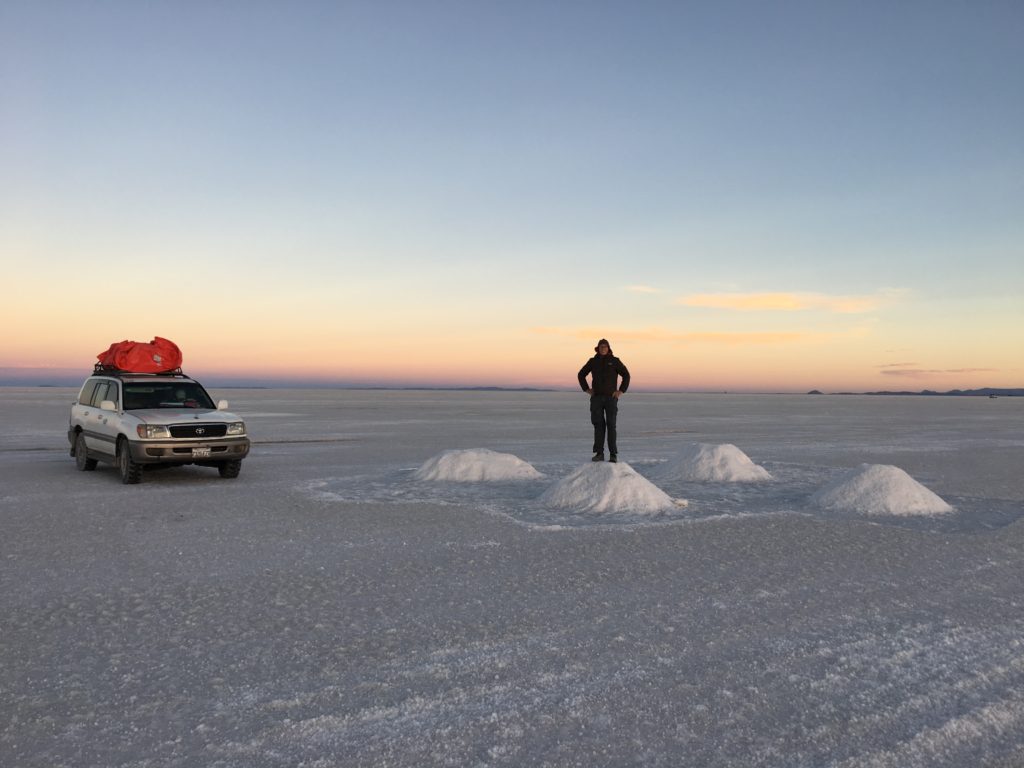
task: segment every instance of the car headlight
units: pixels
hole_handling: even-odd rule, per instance
[[[227,435],[244,435],[246,431],[244,422],[234,422],[227,425]]]
[[[168,426],[141,424],[137,426],[137,433],[139,437],[151,439],[154,438],[170,438],[171,436]]]

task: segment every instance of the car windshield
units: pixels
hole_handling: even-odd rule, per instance
[[[123,385],[125,410],[168,408],[179,408],[214,409],[213,401],[202,386],[194,382],[157,382],[127,383]]]

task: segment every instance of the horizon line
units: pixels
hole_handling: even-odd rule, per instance
[[[265,379],[261,380],[219,379],[215,377],[203,384],[212,389],[252,389],[261,390],[284,389],[318,389],[356,391],[514,392],[574,393],[581,390],[571,386],[559,387],[444,384],[371,384],[309,379]],[[681,388],[657,388],[635,387],[629,391],[636,394],[770,395],[941,395],[957,393],[1005,393],[1010,396],[1024,392],[1024,387],[998,387],[985,386],[942,390],[855,390],[847,389],[824,391],[816,388],[783,390],[775,389]],[[0,388],[60,388],[73,389],[80,386],[80,380],[57,375],[48,381],[31,381],[0,377]]]
[[[211,388],[256,389],[325,389],[379,391],[447,391],[574,392],[580,389],[572,384],[554,385],[526,382],[515,385],[502,385],[473,382],[451,381],[447,382],[385,379],[355,380],[341,378],[309,376],[257,376],[249,374],[205,373],[200,371],[196,375],[184,374]],[[631,393],[668,394],[905,394],[959,392],[1007,392],[1024,390],[1024,387],[974,386],[945,387],[941,390],[925,387],[918,390],[898,389],[882,386],[836,387],[826,390],[813,386],[792,386],[740,387],[697,385],[662,385],[646,386],[637,384],[629,388]],[[31,366],[0,366],[0,387],[76,388],[95,371],[82,372],[79,368]]]

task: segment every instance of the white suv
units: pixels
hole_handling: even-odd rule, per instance
[[[238,477],[242,460],[248,455],[250,444],[243,421],[227,411],[228,403],[222,400],[215,406],[207,391],[196,381],[180,373],[144,374],[105,370],[97,366],[95,374],[87,379],[71,409],[68,437],[77,468],[82,471],[92,471],[100,460],[116,464],[124,484],[139,483],[144,465],[194,465],[217,467],[222,478]]]

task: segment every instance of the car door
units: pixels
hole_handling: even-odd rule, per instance
[[[97,423],[96,408],[93,404],[96,391],[102,381],[91,377],[83,386],[76,404],[72,408],[72,421],[74,425],[81,428],[83,437],[89,450],[96,450],[95,428]],[[106,390],[105,383],[102,389]]]
[[[92,450],[111,456],[115,455],[118,423],[117,412],[101,411],[100,404],[105,400],[111,400],[118,403],[118,386],[116,381],[100,379],[91,397],[87,408],[83,412],[83,430],[87,446]]]

